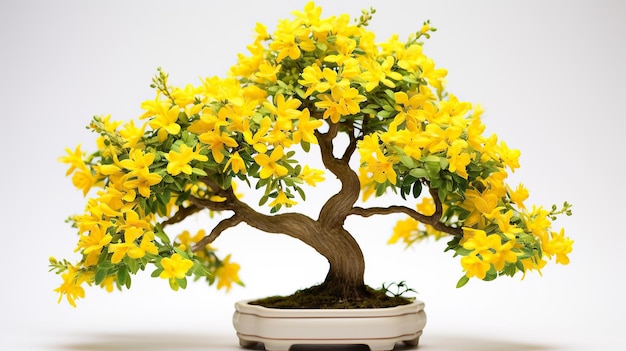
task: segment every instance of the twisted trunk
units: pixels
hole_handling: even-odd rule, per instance
[[[334,296],[341,300],[347,300],[354,301],[362,299],[366,294],[366,287],[364,281],[365,263],[363,254],[358,244],[352,236],[343,227],[337,227],[333,229],[328,228],[321,236],[325,237],[323,250],[317,250],[328,260],[330,267],[322,286],[327,294]]]
[[[343,226],[348,215],[360,215],[366,217],[379,214],[404,213],[434,226],[438,229],[456,235],[460,235],[461,229],[444,227],[439,221],[441,214],[441,206],[435,193],[438,211],[433,216],[425,216],[403,206],[364,209],[354,206],[360,194],[360,182],[357,174],[349,165],[350,159],[355,150],[359,137],[352,135],[348,146],[340,158],[334,156],[334,148],[333,141],[337,135],[339,126],[330,122],[328,133],[315,132],[324,166],[337,177],[341,184],[341,189],[327,200],[321,209],[317,220],[298,213],[285,213],[274,215],[263,214],[253,209],[237,198],[231,189],[223,189],[208,177],[201,179],[218,195],[227,199],[220,202],[214,202],[209,199],[190,198],[194,208],[185,208],[163,224],[175,223],[198,209],[205,208],[218,211],[229,210],[234,212],[233,216],[223,220],[212,230],[210,234],[197,243],[193,250],[198,250],[211,243],[225,230],[242,222],[267,233],[285,234],[300,240],[314,249],[329,261],[329,270],[324,281],[315,290],[340,301],[358,302],[371,294],[364,282],[365,263],[362,251],[354,238]]]

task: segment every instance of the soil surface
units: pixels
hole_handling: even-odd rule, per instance
[[[384,290],[376,290],[367,286],[367,296],[356,300],[345,300],[329,294],[318,286],[300,290],[293,294],[288,296],[273,296],[256,300],[249,303],[253,305],[258,305],[269,308],[292,309],[343,309],[366,308],[387,308],[412,303],[413,299],[400,296],[388,296]]]

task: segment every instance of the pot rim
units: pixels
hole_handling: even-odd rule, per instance
[[[252,305],[248,303],[256,300],[254,299],[236,301],[235,306],[236,311],[243,314],[253,314],[261,317],[276,318],[303,318],[336,317],[346,318],[347,317],[389,317],[417,313],[424,309],[424,303],[420,300],[415,300],[408,304],[400,305],[392,307],[375,308],[333,309],[320,309],[278,308],[266,307],[259,305]]]

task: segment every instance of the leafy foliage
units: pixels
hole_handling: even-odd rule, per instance
[[[209,244],[226,228],[247,220],[241,213],[250,210],[235,192],[236,184],[244,184],[261,193],[259,206],[269,206],[272,215],[306,200],[306,189],[324,181],[324,170],[314,169],[298,158],[294,149],[320,153],[325,166],[337,176],[356,151],[360,157],[359,167],[341,182],[358,181],[364,201],[391,192],[416,203],[417,207],[349,208],[338,215],[371,215],[403,212],[410,217],[397,223],[389,243],[402,242],[409,245],[428,237],[451,237],[446,249],[460,257],[464,274],[456,286],[462,286],[472,277],[487,280],[543,268],[547,258],[556,257],[557,263],[567,264],[573,241],[551,229],[551,223],[559,214],[571,215],[570,204],[546,210],[541,207],[525,208],[528,191],[521,185],[514,190],[504,182],[508,172],[518,168],[519,151],[510,148],[495,135],[485,136],[480,107],[460,100],[445,90],[447,72],[422,52],[422,41],[436,30],[427,22],[404,42],[395,35],[380,44],[366,28],[375,10],[364,11],[353,25],[348,14],[321,18],[321,9],[310,2],[291,19],[280,21],[272,34],[262,24],[256,24],[256,37],[247,56],[242,53],[226,77],[204,77],[198,85],[170,86],[167,73],[159,69],[151,84],[156,97],[140,104],[145,112],[136,120],[112,121],[110,116],[96,116],[88,127],[98,135],[96,152],[69,149],[61,161],[68,164],[73,184],[86,195],[90,194],[84,212],[70,219],[79,236],[76,250],[82,256],[77,264],[52,259],[51,268],[62,275],[63,285],[56,290],[71,303],[84,295],[82,284],[95,284],[111,289],[131,286],[131,276],[153,265],[152,276],[167,279],[172,289],[185,288],[188,277],[229,289],[232,283],[240,284],[237,264],[230,262],[230,255],[221,259]],[[223,220],[209,233],[170,235],[165,228],[207,208],[209,212],[235,211],[233,218]],[[332,140],[340,133],[350,141],[342,156],[334,156]]]

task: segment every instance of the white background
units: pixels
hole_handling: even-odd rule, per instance
[[[137,275],[130,291],[109,293],[90,287],[76,309],[60,303],[52,290],[60,283],[59,277],[46,271],[48,256],[74,258],[75,235],[63,219],[82,210],[86,201],[64,176],[66,167],[55,160],[80,142],[85,150],[93,150],[94,135],[84,129],[94,114],[112,114],[114,119],[137,118],[141,102],[154,96],[148,84],[159,65],[169,72],[172,84],[198,83],[201,76],[223,75],[252,39],[255,22],[263,22],[271,29],[277,20],[304,6],[305,1],[0,1],[0,140],[1,252],[0,350],[238,350],[230,320],[235,300],[285,293],[319,282],[324,276],[327,264],[304,245],[283,236],[268,235],[240,226],[226,232],[215,245],[242,265],[241,274],[247,288],[234,287],[229,295],[198,282],[179,292],[170,291],[166,281]],[[619,350],[624,342],[624,221],[624,101],[626,94],[626,6],[618,1],[385,1],[358,2],[320,1],[326,16],[348,12],[354,17],[370,5],[379,10],[370,27],[381,41],[396,32],[405,38],[428,18],[439,30],[424,48],[440,67],[449,69],[449,90],[464,100],[481,103],[485,108],[484,123],[512,147],[522,150],[521,167],[512,177],[513,186],[521,180],[531,191],[531,203],[547,206],[567,200],[574,204],[574,216],[555,223],[576,241],[569,266],[551,264],[539,275],[488,282],[472,281],[461,290],[454,287],[461,273],[458,259],[443,251],[444,242],[427,242],[412,249],[385,245],[396,218],[351,219],[348,225],[363,247],[367,261],[366,281],[375,288],[383,282],[406,280],[425,302],[429,320],[419,348],[426,350]],[[315,212],[315,203],[295,207],[305,212]],[[189,225],[194,229],[211,222],[199,219]]]

